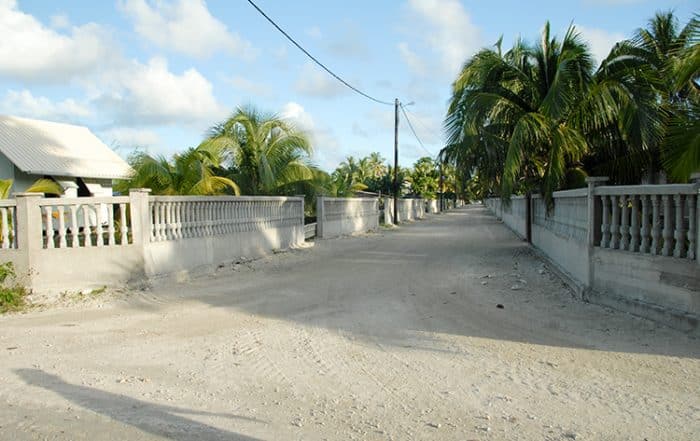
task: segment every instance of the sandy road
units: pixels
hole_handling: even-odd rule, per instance
[[[479,207],[470,207],[367,237],[323,241],[309,249],[280,254],[251,263],[221,269],[216,276],[46,311],[0,318],[0,439],[39,439],[166,439],[185,440],[280,439],[611,440],[692,440],[700,435],[700,342],[681,333],[618,312],[578,302],[509,231]]]

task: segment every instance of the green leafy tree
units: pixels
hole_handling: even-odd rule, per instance
[[[317,170],[311,161],[312,148],[307,134],[297,129],[286,121],[273,115],[262,113],[251,107],[245,107],[237,110],[231,117],[210,129],[209,135],[202,145],[208,149],[226,152],[230,157],[230,165],[228,169],[228,177],[239,185],[242,194],[257,195],[286,195],[293,194],[312,184],[317,176]]]
[[[239,186],[232,180],[218,174],[226,158],[226,153],[222,148],[212,145],[201,145],[195,148],[191,148],[182,153],[173,155],[171,161],[163,156],[153,157],[143,152],[137,152],[128,159],[135,173],[128,180],[119,182],[116,187],[119,191],[125,192],[130,188],[150,188],[153,194],[160,195],[203,195],[240,194]]]
[[[601,142],[611,142],[622,135],[646,145],[654,143],[657,125],[654,100],[638,94],[623,81],[630,72],[622,59],[612,60],[594,74],[590,50],[572,25],[561,40],[550,35],[550,25],[546,23],[539,42],[530,46],[519,40],[508,52],[502,52],[500,40],[493,49],[484,49],[467,61],[455,82],[445,122],[449,143],[442,153],[444,157],[465,170],[470,175],[478,174],[484,188],[496,191],[506,198],[513,192],[522,193],[538,188],[551,206],[553,192],[564,184],[567,170],[578,165],[590,148],[589,139],[613,127],[617,131]]]
[[[439,180],[440,174],[435,162],[431,157],[424,157],[417,160],[409,176],[409,179],[411,187],[411,192],[424,198],[430,199],[434,199],[439,189]]]

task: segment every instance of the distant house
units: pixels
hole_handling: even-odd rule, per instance
[[[112,196],[113,180],[128,178],[132,170],[124,160],[100,140],[86,127],[46,121],[0,115],[0,179],[10,179],[14,181],[12,192],[23,192],[39,178],[50,178],[59,183],[64,190],[64,197],[105,196]]]

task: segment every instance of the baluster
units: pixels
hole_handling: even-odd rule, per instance
[[[173,202],[173,237],[176,241],[180,239],[180,206],[181,202]]]
[[[103,204],[99,203],[94,205],[96,212],[96,243],[97,247],[103,247],[104,243],[103,232],[103,226],[102,228],[103,220]]]
[[[234,232],[240,232],[242,231],[242,227],[243,209],[241,201],[237,201],[232,204],[234,207],[234,218],[235,216]]]
[[[177,231],[177,202],[169,202],[170,222],[170,234],[171,240],[178,240]]]
[[[662,256],[670,256],[672,249],[672,241],[673,235],[672,222],[671,199],[669,195],[663,195],[662,198],[664,217],[664,228],[662,233],[663,237],[663,241]]]
[[[214,203],[215,211],[216,224],[215,225],[215,235],[219,235],[223,234],[223,225],[222,221],[223,217],[222,212],[222,202],[218,201]]]
[[[685,240],[686,236],[684,228],[684,205],[685,199],[683,195],[678,194],[674,195],[675,211],[675,218],[676,222],[674,235],[675,241],[675,246],[673,256],[677,258],[681,258],[685,252]]]
[[[172,202],[164,202],[165,218],[165,240],[173,240],[172,215]]]
[[[85,247],[92,247],[92,231],[90,223],[90,208],[86,205],[82,205],[83,217],[83,243]]]
[[[49,206],[44,206],[45,218],[45,228],[46,244],[45,248],[54,248],[55,246],[53,237],[54,233],[52,219],[52,215],[53,207]]]
[[[645,195],[640,196],[641,200],[642,209],[641,220],[641,238],[640,253],[648,253],[650,248],[650,238],[649,209],[649,197]]]
[[[128,236],[128,229],[126,211],[126,203],[119,203],[120,219],[120,245],[126,245],[129,243]]]
[[[688,200],[689,218],[689,224],[688,235],[689,247],[687,255],[688,259],[696,259],[699,257],[696,255],[697,239],[697,225],[698,221],[697,216],[697,195],[689,195],[687,199]]]
[[[150,224],[148,228],[151,233],[151,242],[155,242],[156,238],[156,206],[155,202],[150,202],[148,205],[148,215]]]
[[[77,218],[78,206],[76,205],[69,205],[70,216],[70,220],[71,242],[71,248],[80,248],[79,237],[79,227]]]
[[[66,231],[64,213],[64,206],[57,206],[59,218],[58,221],[59,248],[67,248]]]
[[[160,232],[161,225],[160,212],[160,202],[154,202],[153,207],[153,230],[154,233],[153,240],[158,243],[161,239]]]
[[[640,214],[639,209],[639,198],[635,195],[631,195],[631,222],[630,231],[631,239],[629,249],[630,251],[634,252],[638,251],[640,242],[640,235],[639,218]]]
[[[628,201],[626,196],[621,196],[620,199],[622,207],[621,212],[621,221],[620,232],[621,238],[619,246],[619,250],[628,250],[630,241],[629,232],[629,214]]]
[[[158,223],[159,241],[163,241],[167,240],[166,231],[165,217],[166,203],[164,202],[158,202]]]
[[[2,249],[6,249],[10,248],[9,232],[8,223],[8,216],[7,218],[8,210],[5,206],[0,209],[1,235],[2,233]]]
[[[652,255],[658,255],[660,251],[661,247],[661,231],[660,208],[660,201],[659,196],[655,195],[651,195],[652,207],[652,232],[651,230],[652,238],[651,249],[650,251]]]
[[[612,216],[612,221],[610,230],[611,232],[611,237],[610,248],[617,249],[618,247],[620,237],[618,233],[619,229],[620,215],[618,201],[618,196],[614,195],[609,196],[611,200]]]
[[[602,212],[602,218],[601,231],[602,235],[601,242],[601,248],[608,248],[610,241],[610,214],[609,199],[606,195],[601,196]]]
[[[112,246],[116,245],[115,233],[114,216],[114,205],[110,203],[111,204],[107,204],[108,214],[108,220],[107,218],[108,226],[108,246]]]
[[[183,239],[189,237],[187,229],[188,227],[188,213],[189,203],[186,201],[182,201],[180,207],[180,215],[179,219],[180,225],[180,238]]]

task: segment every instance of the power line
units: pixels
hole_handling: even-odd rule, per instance
[[[394,102],[383,101],[373,97],[361,91],[347,82],[324,65],[298,43],[274,21],[251,0],[247,0],[251,5],[280,32],[291,42],[307,56],[319,66],[340,82],[355,92],[371,100],[380,104],[393,106]]]
[[[431,157],[435,155],[426,148],[421,140],[417,134],[413,126],[406,110],[403,104],[400,104],[401,109],[405,117],[409,127],[414,136],[420,145]]]

